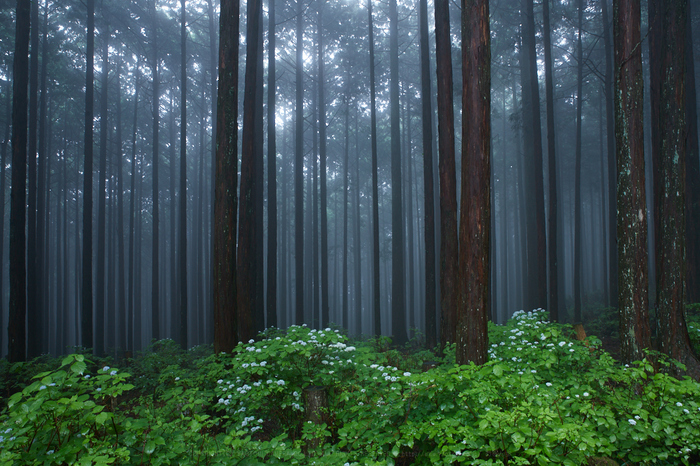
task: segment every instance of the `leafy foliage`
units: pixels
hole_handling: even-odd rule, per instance
[[[437,359],[428,352],[410,355],[388,347],[384,341],[350,342],[341,332],[294,326],[285,331],[270,328],[255,341],[240,343],[231,354],[212,355],[204,347],[185,352],[169,342],[156,342],[150,352],[128,363],[134,376],[115,368],[93,362],[84,354],[71,355],[43,369],[9,397],[0,419],[0,465],[41,464],[461,464],[585,464],[603,457],[629,463],[695,464],[700,458],[700,386],[688,378],[679,380],[656,370],[647,360],[623,367],[602,350],[595,336],[583,341],[571,340],[572,327],[544,322],[543,311],[517,314],[506,325],[490,327],[490,362],[482,366],[455,366],[453,348],[447,348],[439,366],[420,373],[420,357]],[[309,411],[309,392],[322,389],[328,404],[314,416]]]

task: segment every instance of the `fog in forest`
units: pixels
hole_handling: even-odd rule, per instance
[[[252,299],[255,329],[304,323],[315,328],[337,325],[352,335],[375,335],[377,304],[382,335],[434,343],[440,329],[440,164],[434,3],[427,1],[427,34],[421,35],[421,1],[389,0],[369,1],[269,0],[241,4],[238,72],[238,202],[253,209],[238,218],[238,258]],[[86,125],[88,42],[88,11],[85,0],[33,1],[29,53],[27,209],[27,355],[62,354],[84,344],[85,263],[90,270],[95,351],[117,354],[145,349],[153,338],[171,338],[190,347],[214,341],[214,201],[220,5],[214,0],[86,0],[95,10],[93,119]],[[617,306],[616,210],[612,76],[613,4],[604,0],[554,0],[548,3],[548,24],[542,2],[492,0],[490,4],[491,46],[491,320],[502,324],[518,309],[556,308],[560,322],[582,322],[602,309]],[[0,0],[0,231],[0,355],[7,355],[10,288],[10,213],[13,58],[15,50],[15,2]],[[644,130],[649,251],[654,248],[649,74],[662,65],[649,60],[647,1],[643,0],[641,34],[644,77]],[[459,207],[462,142],[462,63],[459,3],[450,2],[457,202]],[[688,132],[697,135],[696,65],[700,56],[700,4],[691,0],[687,49]],[[552,97],[546,94],[545,37],[551,39]],[[552,294],[548,260],[554,232],[556,236],[556,293]],[[85,177],[87,126],[92,126],[92,181]],[[248,185],[242,153],[252,153],[256,179]],[[376,176],[373,172],[372,95],[376,101]],[[433,339],[426,336],[426,308],[437,315]],[[85,220],[91,221],[91,261],[85,261]],[[650,303],[655,295],[653,256],[649,254]],[[426,229],[432,229],[436,249],[426,257]],[[252,107],[250,133],[244,131],[244,106]],[[687,167],[698,164],[697,144],[688,151]],[[698,301],[699,287],[688,284],[688,300]],[[248,37],[249,18],[256,18],[257,38]],[[252,61],[257,59],[255,77],[246,76]],[[86,215],[86,180],[92,209]],[[548,104],[554,116],[548,129]],[[378,224],[374,221],[375,186]],[[556,214],[555,230],[547,223]],[[395,334],[397,321],[405,336]],[[392,78],[392,61],[399,63]]]

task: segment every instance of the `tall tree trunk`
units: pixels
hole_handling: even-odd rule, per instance
[[[619,281],[620,329],[622,358],[626,361],[640,360],[645,357],[644,350],[650,347],[650,332],[648,320],[647,222],[644,173],[643,120],[643,78],[641,50],[639,46],[641,15],[639,2],[632,0],[614,0],[615,69],[621,70],[616,75],[615,84],[617,184],[617,224]]]
[[[435,278],[435,230],[434,207],[433,166],[433,128],[431,95],[430,58],[427,4],[427,0],[420,0],[419,5],[420,60],[421,66],[421,87],[423,147],[423,161],[425,228],[425,325],[426,344],[428,348],[434,348],[437,343],[437,320]]]
[[[179,299],[180,327],[179,337],[182,348],[187,350],[188,344],[188,323],[187,264],[187,226],[186,217],[187,195],[186,163],[187,141],[187,65],[186,44],[187,38],[186,15],[186,0],[181,0],[181,98],[180,102],[181,112],[180,156],[179,217],[179,234],[178,238],[179,260],[179,275],[178,279],[180,295]]]
[[[5,174],[7,146],[10,141],[10,134],[11,124],[5,125],[5,132],[0,154],[0,250],[0,264],[4,264],[5,213],[6,174]],[[5,328],[3,320],[4,312],[5,308],[4,303],[4,266],[0,266],[0,357],[2,356],[5,345],[4,330]],[[5,106],[7,112],[8,122],[12,119],[12,94],[10,85],[8,83],[8,88],[6,92],[7,100]]]
[[[401,146],[400,141],[400,122],[398,42],[398,16],[396,0],[390,0],[389,4],[390,40],[390,89],[389,96],[391,120],[391,176],[392,198],[392,334],[395,344],[402,345],[408,341],[406,329],[405,286],[404,235],[402,204]]]
[[[153,80],[153,95],[152,108],[153,116],[152,167],[152,249],[151,316],[152,338],[156,340],[160,339],[160,285],[159,270],[161,265],[159,258],[159,169],[159,157],[160,93],[159,87],[160,83],[159,68],[158,44],[157,39],[158,35],[157,16],[157,0],[153,0],[152,7],[153,28],[152,45],[152,61],[151,65]]]
[[[294,175],[295,197],[295,271],[296,289],[295,324],[300,325],[304,322],[304,269],[303,206],[303,170],[304,158],[303,149],[304,145],[303,134],[303,30],[303,0],[297,0],[296,38],[296,130]]]
[[[213,250],[214,272],[213,276],[214,296],[214,345],[215,353],[230,352],[238,342],[236,300],[236,254],[237,162],[238,52],[240,0],[221,0],[219,59],[219,86],[217,110],[216,143],[216,154]]]
[[[527,232],[528,298],[526,303],[527,309],[544,308],[547,304],[547,283],[546,276],[547,270],[543,183],[541,125],[539,93],[533,0],[523,0],[523,43],[521,56],[522,60],[523,82],[522,100],[523,98],[524,133],[528,174],[526,178],[527,201],[528,209]]]
[[[344,102],[345,112],[344,135],[343,170],[343,225],[342,229],[343,237],[343,248],[342,253],[343,257],[342,268],[342,287],[341,291],[342,297],[342,313],[341,326],[347,329],[349,321],[348,304],[348,212],[348,186],[349,170],[348,166],[349,158],[349,104],[347,96],[350,90],[346,89]],[[350,79],[348,72],[348,80]]]
[[[138,239],[135,233],[137,209],[140,209],[140,201],[136,204],[136,179],[138,169],[136,159],[136,141],[138,125],[138,111],[140,84],[138,71],[140,63],[138,59],[134,79],[134,105],[132,137],[131,166],[130,200],[129,225],[129,258],[128,287],[129,293],[127,307],[127,342],[126,349],[133,352],[135,344],[134,338],[135,310],[135,287],[137,282],[135,280],[135,244]]]
[[[116,78],[116,144],[117,151],[115,155],[117,163],[116,167],[117,209],[117,259],[118,263],[117,268],[117,316],[118,322],[116,330],[117,332],[117,348],[124,352],[127,348],[126,331],[127,326],[126,317],[126,293],[125,270],[124,224],[124,211],[123,160],[122,135],[122,111],[120,75],[121,73],[121,57],[117,63]]]
[[[255,188],[253,192],[254,231],[255,245],[254,253],[255,267],[255,274],[253,318],[253,330],[255,335],[265,330],[265,288],[264,281],[265,277],[264,244],[264,125],[263,98],[264,91],[263,80],[263,23],[262,0],[258,4],[258,10],[259,25],[257,33],[257,54],[256,61],[258,78],[256,82],[255,138]]]
[[[582,263],[582,233],[581,212],[582,208],[581,193],[582,124],[582,112],[583,98],[582,94],[583,74],[583,49],[582,40],[583,14],[584,4],[583,0],[578,0],[577,68],[576,126],[575,155],[575,167],[574,234],[574,323],[580,323],[582,318],[581,313],[582,302],[581,293],[582,279],[581,274],[583,266]]]
[[[319,103],[319,147],[320,169],[320,196],[321,258],[321,296],[320,327],[322,328],[329,323],[329,297],[328,242],[327,197],[327,178],[326,121],[324,59],[323,30],[323,3],[319,6],[318,19],[318,81]]]
[[[687,373],[696,380],[700,379],[700,364],[692,349],[685,320],[686,266],[685,208],[686,128],[685,90],[686,68],[685,40],[686,28],[687,0],[669,0],[657,4],[656,14],[660,14],[663,26],[661,39],[660,62],[661,66],[659,120],[660,151],[658,155],[659,179],[655,184],[656,224],[659,233],[656,250],[657,311],[659,323],[660,350],[685,365]]]
[[[544,36],[545,78],[546,95],[548,158],[548,182],[549,186],[548,201],[548,252],[549,278],[548,282],[549,288],[549,297],[548,308],[550,321],[555,322],[559,320],[558,299],[558,272],[557,237],[557,220],[558,222],[557,204],[556,145],[554,115],[554,89],[550,17],[550,0],[543,0]]]
[[[354,288],[355,294],[355,309],[357,334],[362,335],[362,293],[361,270],[360,222],[361,224],[360,209],[360,179],[359,174],[360,154],[358,141],[359,137],[359,119],[358,110],[359,104],[356,100],[355,113],[355,148],[356,152],[355,161],[355,172],[354,177],[355,181],[354,192],[354,203],[355,207],[353,223],[354,227],[354,266],[355,284]]]
[[[106,301],[105,296],[106,262],[105,258],[106,240],[106,207],[107,149],[108,121],[108,85],[109,63],[109,31],[105,23],[105,31],[103,39],[102,57],[100,109],[100,141],[98,191],[98,223],[97,246],[96,281],[95,306],[94,314],[95,318],[95,342],[94,351],[100,357],[105,354],[105,309]]]
[[[602,0],[601,5],[604,28],[603,35],[604,39],[606,68],[605,83],[607,160],[608,176],[608,195],[607,204],[609,229],[607,238],[609,270],[609,292],[607,298],[607,306],[618,307],[618,267],[616,229],[612,226],[616,225],[617,199],[616,164],[615,135],[614,98],[613,91],[615,76],[613,64],[613,41],[611,37],[612,24],[609,19],[608,6],[608,0]]]
[[[459,230],[459,270],[465,271],[460,277],[456,326],[457,330],[456,363],[461,364],[472,362],[480,365],[488,360],[488,344],[487,321],[489,313],[490,243],[490,217],[491,213],[490,198],[490,145],[491,141],[490,126],[490,37],[488,0],[462,0],[462,37],[463,85],[462,106],[463,110],[462,135],[461,216]]]
[[[691,2],[687,2],[688,7],[687,16],[685,51],[686,55],[686,120],[688,127],[687,154],[686,165],[686,278],[687,302],[692,303],[700,302],[700,167],[698,137],[697,106],[697,100],[695,76],[695,63],[693,51],[693,44],[691,16]]]
[[[277,312],[277,203],[277,172],[276,159],[277,155],[276,138],[276,65],[275,23],[276,19],[275,10],[275,0],[269,0],[268,11],[268,25],[269,29],[268,38],[269,43],[268,64],[268,102],[267,106],[268,140],[268,244],[267,271],[267,327],[278,327]]]
[[[241,175],[237,264],[237,301],[239,341],[247,341],[255,336],[253,317],[253,312],[258,312],[256,306],[256,285],[257,263],[256,253],[257,243],[263,239],[256,236],[255,219],[255,198],[257,187],[257,158],[263,154],[258,154],[256,143],[256,113],[263,111],[258,106],[258,80],[263,78],[258,75],[258,33],[261,27],[261,0],[253,0],[248,3],[247,37],[252,39],[247,41],[244,106],[242,142]]]
[[[30,0],[18,0],[16,10],[15,21],[16,27],[13,63],[12,135],[12,163],[10,229],[10,290],[8,332],[8,360],[12,363],[26,360],[26,305],[27,301],[25,252],[26,248],[25,230],[26,222],[26,185],[27,149],[27,93],[30,21]]]
[[[92,262],[93,250],[92,242],[93,220],[93,143],[94,85],[94,0],[87,0],[87,24],[88,28],[86,58],[86,88],[84,158],[83,211],[83,237],[82,260],[82,307],[81,330],[81,345],[85,348],[93,348],[93,294],[92,290],[93,284],[92,278],[93,270]]]
[[[27,354],[30,359],[39,356],[43,349],[43,325],[45,317],[39,306],[39,294],[44,292],[43,285],[40,281],[41,274],[38,261],[38,250],[41,244],[38,239],[37,228],[37,158],[38,82],[39,68],[38,61],[40,44],[39,43],[39,1],[33,1],[31,9],[31,28],[30,35],[31,47],[29,83],[29,124],[27,171],[28,192],[27,197],[27,235],[26,242],[27,280],[26,284],[27,294]]]
[[[442,346],[449,342],[456,342],[456,326],[458,251],[455,147],[452,68],[449,5],[449,0],[435,0],[435,20],[438,118],[440,194],[440,220],[441,224],[440,253],[440,288],[441,306],[440,341]]]
[[[48,35],[48,10],[45,6],[42,43],[42,61],[40,75],[40,86],[41,94],[39,102],[37,178],[37,219],[36,228],[37,234],[36,261],[39,280],[38,285],[41,289],[49,284],[48,253],[50,249],[48,241],[49,237],[47,230],[49,212],[47,208],[50,192],[48,188],[51,184],[46,182],[47,176],[47,164],[48,160],[47,153],[47,93]],[[45,293],[41,292],[37,294],[37,308],[41,314],[47,311],[49,302],[46,298]],[[48,341],[49,326],[44,324],[44,320],[40,319],[39,323],[33,324],[41,327],[28,330],[31,332],[43,332],[43,341]]]
[[[371,123],[371,152],[372,174],[372,245],[373,315],[374,335],[377,336],[381,335],[381,309],[380,276],[379,226],[378,203],[378,164],[377,141],[376,101],[374,47],[373,20],[372,15],[372,0],[367,0],[368,10],[369,38],[370,60],[369,66],[370,76]]]

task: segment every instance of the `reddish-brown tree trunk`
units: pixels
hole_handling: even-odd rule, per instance
[[[217,108],[217,141],[215,179],[213,258],[214,264],[214,345],[215,353],[231,351],[238,341],[236,306],[236,251],[237,163],[238,49],[240,0],[221,0],[219,59],[219,84]]]
[[[643,350],[650,346],[650,332],[648,318],[647,222],[645,192],[643,132],[643,82],[641,48],[639,44],[641,15],[639,2],[632,0],[615,0],[613,9],[614,29],[615,68],[619,70],[615,77],[615,120],[617,175],[617,203],[618,294],[622,358],[627,362],[644,358]]]
[[[488,341],[487,322],[489,313],[490,243],[490,139],[490,37],[488,0],[462,0],[462,26],[463,92],[462,153],[461,202],[459,234],[459,265],[460,275],[457,314],[457,339],[456,360],[458,364],[474,363],[483,365],[488,359]]]

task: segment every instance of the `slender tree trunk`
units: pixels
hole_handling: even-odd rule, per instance
[[[213,250],[214,272],[213,276],[214,296],[214,345],[215,353],[230,352],[238,342],[236,300],[236,218],[237,198],[236,194],[237,176],[237,159],[238,51],[240,0],[221,0],[219,59],[219,86],[217,110],[216,143],[216,154]]]
[[[241,176],[237,265],[237,279],[238,325],[239,341],[247,341],[255,336],[253,315],[256,311],[256,286],[257,263],[256,253],[257,243],[263,239],[257,237],[255,225],[255,201],[257,186],[257,158],[263,155],[258,153],[255,138],[257,112],[261,112],[263,108],[258,108],[257,81],[263,77],[258,75],[258,40],[252,39],[247,42],[242,143]],[[261,0],[253,0],[248,3],[247,37],[257,39],[262,17]]]
[[[342,314],[341,327],[348,329],[348,261],[348,186],[349,170],[348,166],[349,158],[349,104],[347,96],[350,90],[346,90],[344,102],[345,111],[344,138],[343,167],[343,226],[342,230],[343,234],[343,243],[342,282],[342,287],[341,291],[342,297]]]
[[[583,266],[582,263],[582,233],[581,212],[582,208],[581,191],[582,123],[582,114],[583,98],[582,94],[583,74],[583,49],[582,40],[583,14],[584,4],[583,0],[578,0],[577,68],[576,126],[575,157],[575,186],[574,217],[574,323],[580,323],[582,318],[581,313],[582,302],[581,293],[582,279],[581,275]]]
[[[549,295],[548,308],[550,321],[555,322],[559,320],[558,299],[558,267],[557,244],[557,224],[558,218],[557,207],[556,144],[554,114],[554,95],[553,90],[554,86],[550,18],[550,0],[543,0],[544,32],[545,82],[546,89],[548,154],[548,182],[549,186],[548,201],[548,252],[549,278],[548,282],[549,288]]]
[[[152,61],[151,65],[153,80],[153,93],[152,110],[153,114],[152,167],[153,172],[152,179],[152,277],[151,290],[152,294],[151,313],[152,339],[160,340],[160,279],[159,271],[160,267],[159,252],[160,243],[159,234],[159,157],[160,93],[160,84],[158,47],[157,4],[157,0],[153,0],[152,7],[153,28],[152,47]]]
[[[318,30],[318,81],[319,103],[319,147],[320,169],[320,215],[321,237],[321,298],[320,327],[322,328],[329,323],[329,282],[328,259],[328,231],[327,208],[327,177],[326,122],[324,58],[323,30],[323,6],[322,3],[319,7]]]
[[[124,211],[123,160],[122,135],[122,111],[120,75],[121,73],[121,57],[118,62],[116,74],[116,146],[117,150],[116,154],[117,215],[117,259],[118,263],[117,268],[117,316],[118,322],[116,330],[117,332],[117,348],[124,352],[127,348],[126,331],[127,327],[126,316],[125,250],[124,241]]]
[[[620,70],[615,79],[617,186],[617,229],[619,266],[619,290],[621,350],[623,359],[627,361],[641,360],[645,356],[643,350],[650,347],[650,333],[648,321],[647,225],[644,172],[643,121],[643,81],[641,47],[639,48],[641,15],[639,2],[632,0],[614,0],[613,6],[615,46],[615,68]]]
[[[4,254],[5,222],[5,203],[6,179],[5,169],[7,160],[6,159],[7,146],[10,141],[10,134],[11,124],[5,125],[5,132],[0,155],[0,251],[0,357],[2,356],[5,345],[4,333],[5,325],[3,319],[5,307],[4,304],[4,265]],[[7,100],[5,106],[7,112],[8,122],[12,119],[12,93],[9,84],[6,92]]]
[[[31,49],[29,76],[29,102],[27,176],[28,189],[27,200],[27,230],[26,247],[27,279],[26,283],[27,295],[27,354],[30,359],[39,356],[43,349],[43,324],[45,317],[39,306],[39,294],[44,292],[43,286],[40,282],[40,274],[38,259],[38,249],[41,244],[38,239],[37,228],[37,160],[38,86],[39,67],[38,62],[40,44],[39,43],[39,11],[38,1],[33,1],[31,9],[31,29],[30,33]]]
[[[419,0],[419,11],[420,56],[421,68],[421,85],[423,148],[423,162],[425,226],[425,326],[426,344],[428,348],[434,348],[437,343],[437,318],[435,280],[435,230],[434,207],[433,166],[433,124],[432,117],[430,63],[427,0]]]
[[[97,246],[96,281],[95,306],[94,314],[95,318],[95,345],[94,350],[97,355],[101,356],[105,354],[105,307],[106,303],[105,296],[106,262],[105,258],[106,250],[106,205],[107,151],[108,119],[108,85],[109,63],[109,36],[110,32],[106,30],[103,38],[100,109],[100,154],[98,188],[98,223]]]
[[[533,0],[523,0],[523,34],[522,53],[523,111],[524,133],[528,174],[526,187],[528,200],[527,240],[528,290],[527,308],[544,308],[547,303],[547,283],[546,276],[547,270],[543,183],[541,125],[535,32]]]
[[[615,144],[616,139],[615,134],[614,100],[613,91],[615,76],[613,64],[613,41],[611,35],[612,25],[609,19],[608,6],[608,0],[602,0],[601,5],[604,28],[603,34],[605,47],[605,57],[606,65],[605,86],[607,149],[608,185],[608,223],[609,227],[607,235],[609,271],[609,292],[607,298],[608,306],[618,307],[618,267],[616,229],[612,226],[616,225],[617,194],[616,172],[617,168]]]
[[[371,123],[371,136],[372,190],[372,254],[373,298],[373,316],[374,334],[377,336],[381,335],[381,305],[380,282],[380,251],[379,246],[378,183],[377,127],[376,114],[376,101],[374,47],[373,20],[372,15],[372,0],[367,0],[368,10],[369,38],[370,60],[369,66],[370,74]]]
[[[460,277],[457,317],[457,336],[456,361],[459,365],[471,362],[482,364],[488,360],[488,344],[487,319],[489,314],[490,242],[490,145],[491,141],[490,126],[490,37],[488,0],[462,0],[462,39],[463,81],[462,164],[461,189],[459,269],[464,272]]]
[[[187,64],[186,45],[187,39],[186,16],[186,0],[181,0],[181,98],[180,102],[181,110],[180,159],[179,235],[178,239],[179,259],[179,288],[180,294],[179,298],[180,328],[179,336],[182,349],[188,349],[188,322],[187,265],[187,226],[186,217],[187,195],[186,161],[187,145]]]
[[[136,159],[136,141],[138,125],[138,111],[140,84],[138,71],[140,63],[138,59],[134,79],[134,105],[132,139],[131,170],[129,228],[129,258],[128,287],[129,293],[127,307],[127,342],[126,349],[130,351],[134,350],[135,343],[134,339],[135,293],[135,244],[137,240],[135,233],[137,209],[140,209],[140,201],[136,204],[136,179],[138,169]]]
[[[82,307],[81,330],[81,345],[85,348],[93,348],[93,295],[92,288],[93,284],[92,277],[93,271],[92,261],[93,249],[92,242],[93,220],[93,152],[94,74],[94,0],[87,0],[87,8],[88,12],[87,23],[88,28],[86,57],[87,63],[86,74],[85,135],[84,147],[85,157],[84,163],[83,208],[83,237],[82,260]]]
[[[355,327],[359,336],[362,332],[362,292],[361,269],[360,222],[361,224],[360,209],[360,179],[359,174],[360,154],[358,141],[359,137],[359,113],[358,109],[359,105],[356,100],[355,113],[355,148],[356,152],[355,161],[355,172],[354,177],[355,181],[354,192],[354,203],[355,207],[353,223],[354,227],[354,266],[355,284],[354,288],[355,294],[355,307],[356,323]]]
[[[269,29],[268,38],[269,43],[268,64],[268,104],[267,108],[268,138],[268,244],[267,271],[267,327],[278,327],[277,312],[277,201],[277,172],[276,159],[277,155],[276,140],[276,64],[275,23],[276,19],[275,10],[275,0],[269,0],[268,11],[268,25]]]
[[[439,148],[440,202],[441,235],[440,242],[440,276],[441,320],[440,329],[442,346],[449,342],[456,342],[456,327],[458,252],[455,148],[452,68],[449,5],[448,0],[435,0],[435,19],[438,117]]]
[[[304,194],[303,189],[303,172],[304,158],[303,149],[304,145],[303,132],[303,30],[303,0],[297,0],[296,37],[296,129],[294,181],[295,189],[295,258],[296,264],[295,271],[296,289],[295,324],[300,325],[304,322],[304,268],[303,205]]]
[[[686,55],[686,120],[688,128],[686,171],[686,278],[687,302],[692,303],[700,302],[700,167],[698,137],[697,108],[697,100],[695,76],[695,63],[693,49],[691,2],[687,2],[688,7],[687,16],[685,51]]]
[[[8,333],[8,360],[12,363],[26,360],[26,307],[27,301],[25,252],[26,248],[25,229],[26,223],[26,185],[27,149],[27,93],[30,19],[30,0],[18,0],[16,9],[15,22],[16,28],[13,64],[12,136],[12,167],[10,229],[10,291]]]
[[[659,93],[660,97],[659,118],[660,151],[658,155],[659,178],[655,185],[656,224],[658,233],[656,253],[657,311],[659,326],[660,350],[685,365],[687,373],[696,380],[700,379],[700,364],[691,346],[685,319],[686,267],[685,179],[686,157],[686,98],[685,94],[686,66],[685,44],[687,0],[670,0],[656,4],[656,14],[662,15],[660,62],[661,75]]]
[[[405,286],[404,231],[403,225],[402,196],[401,154],[400,131],[400,122],[398,42],[398,16],[396,0],[390,0],[389,4],[390,40],[390,93],[389,99],[391,127],[391,176],[392,198],[392,334],[395,344],[402,345],[408,341],[406,329]]]

